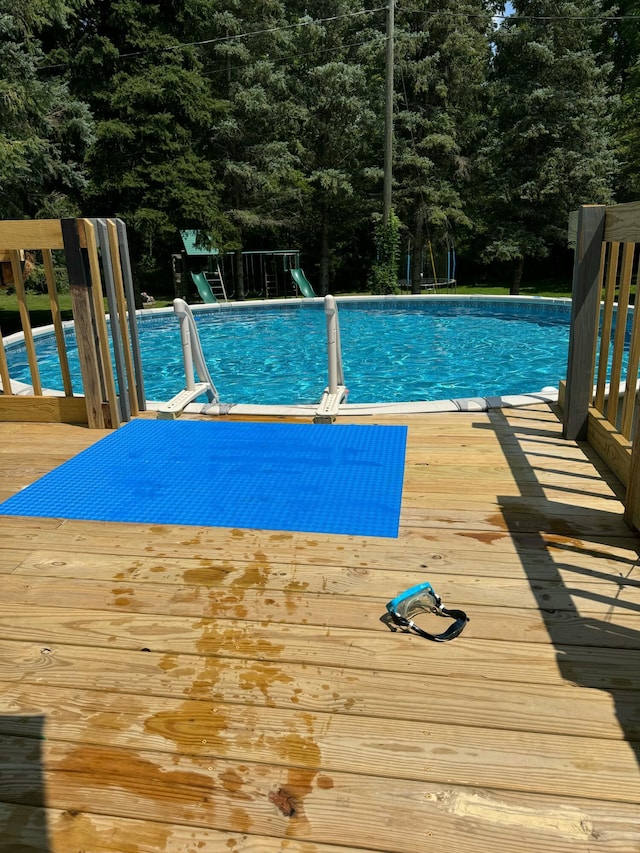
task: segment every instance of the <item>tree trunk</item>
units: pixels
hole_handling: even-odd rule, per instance
[[[424,221],[422,213],[418,211],[415,218],[414,231],[411,242],[412,249],[410,270],[411,280],[411,294],[420,294],[422,287],[422,258],[424,247]]]
[[[516,260],[516,263],[514,268],[510,290],[510,295],[520,295],[520,288],[524,267],[524,255]]]
[[[329,231],[329,214],[327,205],[323,202],[321,217],[321,240],[320,263],[320,278],[319,283],[320,295],[325,296],[329,291],[329,268],[330,254]]]
[[[235,272],[234,293],[236,301],[244,301],[245,297],[243,259],[242,248],[236,249],[234,254],[235,264]]]

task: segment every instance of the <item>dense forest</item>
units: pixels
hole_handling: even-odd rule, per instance
[[[180,229],[197,229],[225,252],[295,245],[320,291],[385,287],[375,273],[376,244],[384,246],[383,185],[387,6],[355,0],[154,0],[0,0],[0,80],[3,108],[0,114],[0,217],[5,218],[76,216],[121,216],[127,224],[135,272],[146,289],[170,291],[170,255],[181,249]],[[394,63],[392,216],[385,226],[414,259],[408,277],[417,285],[425,246],[456,245],[460,271],[499,270],[516,293],[524,270],[566,246],[567,213],[580,204],[640,199],[640,1],[609,3],[596,0],[516,0],[509,8],[484,0],[397,0],[394,13]]]

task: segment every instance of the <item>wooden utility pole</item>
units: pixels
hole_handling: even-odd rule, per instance
[[[384,163],[383,208],[383,225],[387,225],[389,221],[392,202],[393,135],[393,106],[394,84],[394,0],[388,0],[386,36],[385,96],[385,130]]]

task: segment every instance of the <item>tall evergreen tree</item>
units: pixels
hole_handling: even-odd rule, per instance
[[[220,108],[202,74],[196,48],[187,44],[201,37],[201,14],[211,13],[212,5],[205,0],[159,0],[150,3],[142,0],[94,0],[80,20],[68,49],[68,60],[72,68],[74,90],[88,101],[96,117],[96,140],[89,157],[90,183],[84,198],[87,211],[122,216],[129,226],[132,251],[138,273],[157,273],[160,268],[168,271],[168,253],[178,247],[178,228],[199,227],[223,239],[227,225],[220,209],[220,190],[216,179],[212,149],[212,125]]]
[[[621,201],[634,201],[640,198],[640,132],[638,126],[638,117],[640,109],[640,29],[637,22],[640,17],[640,3],[636,0],[622,0],[609,6],[608,13],[612,18],[605,26],[606,39],[603,44],[604,50],[608,51],[612,62],[612,72],[610,78],[610,88],[617,97],[612,125],[612,134],[615,149],[619,159],[619,166],[614,179],[616,200]]]
[[[383,132],[384,15],[368,13],[360,0],[343,0],[339,4],[322,2],[306,4],[297,41],[298,52],[290,64],[296,100],[301,109],[301,130],[297,143],[308,187],[303,223],[307,234],[307,244],[318,258],[319,288],[322,294],[327,293],[335,276],[352,265],[358,239],[371,231],[371,214],[379,205],[379,179],[381,175]]]
[[[3,108],[0,112],[0,218],[18,218],[38,216],[53,217],[75,213],[78,197],[85,183],[83,164],[86,148],[91,138],[91,118],[85,104],[70,96],[63,79],[53,69],[50,73],[42,70],[45,59],[40,38],[46,28],[53,25],[65,27],[71,9],[53,0],[0,0],[0,92]]]
[[[614,161],[610,133],[611,100],[608,89],[609,68],[594,51],[594,43],[603,31],[596,0],[576,0],[559,3],[548,0],[515,0],[515,16],[508,18],[496,33],[492,89],[493,116],[489,126],[487,157],[485,260],[513,261],[512,293],[518,293],[525,259],[546,257],[552,245],[566,243],[568,213],[582,203],[609,202]]]
[[[297,105],[292,100],[285,61],[295,49],[292,30],[287,24],[285,4],[279,0],[231,0],[209,17],[209,36],[213,42],[205,50],[207,67],[213,93],[223,106],[223,111],[214,125],[212,135],[214,161],[223,190],[224,210],[232,227],[237,255],[235,291],[237,298],[245,298],[240,254],[243,249],[264,248],[265,240],[276,241],[292,231],[297,221],[304,184],[295,147],[299,118]]]
[[[412,260],[411,275],[412,292],[419,292],[422,254],[428,241],[436,242],[463,234],[473,225],[465,210],[465,186],[473,169],[482,126],[483,96],[489,57],[488,31],[492,12],[485,0],[441,0],[427,11],[417,0],[406,0],[396,17],[396,93],[397,107],[395,123],[394,206],[408,230]]]

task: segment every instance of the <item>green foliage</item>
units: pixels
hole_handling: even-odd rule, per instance
[[[606,84],[610,68],[601,62],[592,45],[603,29],[596,21],[598,5],[590,0],[562,3],[516,0],[516,12],[525,17],[507,20],[495,35],[496,51],[491,80],[491,112],[484,155],[485,181],[482,193],[486,234],[483,260],[514,260],[517,279],[526,258],[546,257],[552,245],[565,243],[569,212],[581,204],[610,202],[612,178],[615,166],[610,135],[612,100]],[[530,15],[548,15],[550,19],[533,19]],[[552,16],[568,16],[572,20],[556,20]]]
[[[76,29],[67,36],[67,56],[74,90],[88,100],[96,118],[96,137],[87,159],[90,180],[84,196],[84,209],[122,217],[127,222],[133,264],[137,273],[151,275],[162,269],[168,277],[168,255],[180,248],[178,230],[195,227],[219,234],[224,239],[231,230],[220,208],[220,183],[216,174],[211,127],[222,106],[215,100],[194,48],[180,46],[203,35],[191,28],[198,20],[191,12],[192,2],[148,3],[137,0],[119,0],[113,4],[97,0],[76,23]]]
[[[40,38],[42,28],[65,20],[69,10],[64,4],[52,2],[10,2],[3,0],[0,4],[0,137],[0,218],[71,215],[75,210],[79,195],[85,184],[83,164],[87,146],[91,139],[91,119],[86,105],[71,97],[62,79],[40,75],[37,68],[45,60]]]
[[[337,285],[361,288],[375,248],[369,225],[381,211],[384,125],[385,10],[357,0],[37,0],[0,0],[0,216],[120,215],[127,223],[135,274],[169,278],[168,255],[180,249],[179,229],[199,229],[221,250],[299,247],[323,294]],[[501,6],[492,0],[438,0],[431,4],[407,0],[396,6],[393,200],[412,259],[412,288],[420,288],[420,260],[428,245],[454,238],[458,250],[474,238],[474,252],[487,262],[508,261],[520,270],[526,258],[543,257],[565,237],[568,212],[582,202],[611,201],[616,167],[614,148],[621,162],[616,185],[619,200],[637,198],[640,190],[640,133],[636,119],[640,104],[640,34],[633,20],[596,21],[613,2],[596,0],[515,0],[518,16],[496,30],[491,17]],[[397,270],[381,264],[372,273],[373,288],[383,293],[396,287]],[[625,15],[640,14],[640,0],[619,0],[615,8]]]
[[[398,273],[400,257],[400,220],[392,209],[386,225],[380,217],[375,226],[375,243],[377,251],[377,258],[373,266],[369,283],[369,288],[372,293],[379,295],[399,293],[398,278]]]
[[[442,0],[427,10],[422,3],[411,0],[398,9],[396,47],[396,139],[394,203],[408,228],[413,260],[412,285],[419,288],[420,260],[428,240],[437,241],[447,237],[459,239],[474,225],[468,211],[467,197],[470,176],[474,170],[483,127],[485,83],[490,57],[488,34],[491,22],[491,9],[481,0]]]
[[[319,289],[322,294],[334,289],[336,279],[352,265],[358,249],[354,236],[380,207],[383,126],[382,119],[384,87],[381,71],[384,65],[383,15],[358,15],[365,8],[361,2],[342,0],[332,12],[341,17],[299,29],[299,58],[292,63],[291,72],[296,103],[300,105],[297,147],[305,180],[308,189],[300,224],[300,235],[317,260]],[[305,5],[306,21],[312,16],[322,18],[330,14],[324,2]]]
[[[640,14],[640,3],[636,0],[621,0],[609,9],[612,15],[629,17],[609,23],[605,31],[607,38],[603,44],[603,51],[611,57],[613,69],[610,79],[610,87],[618,97],[615,107],[612,129],[620,166],[615,176],[615,192],[617,201],[638,201],[640,190],[640,135],[637,118],[640,105],[640,29],[636,23]]]

